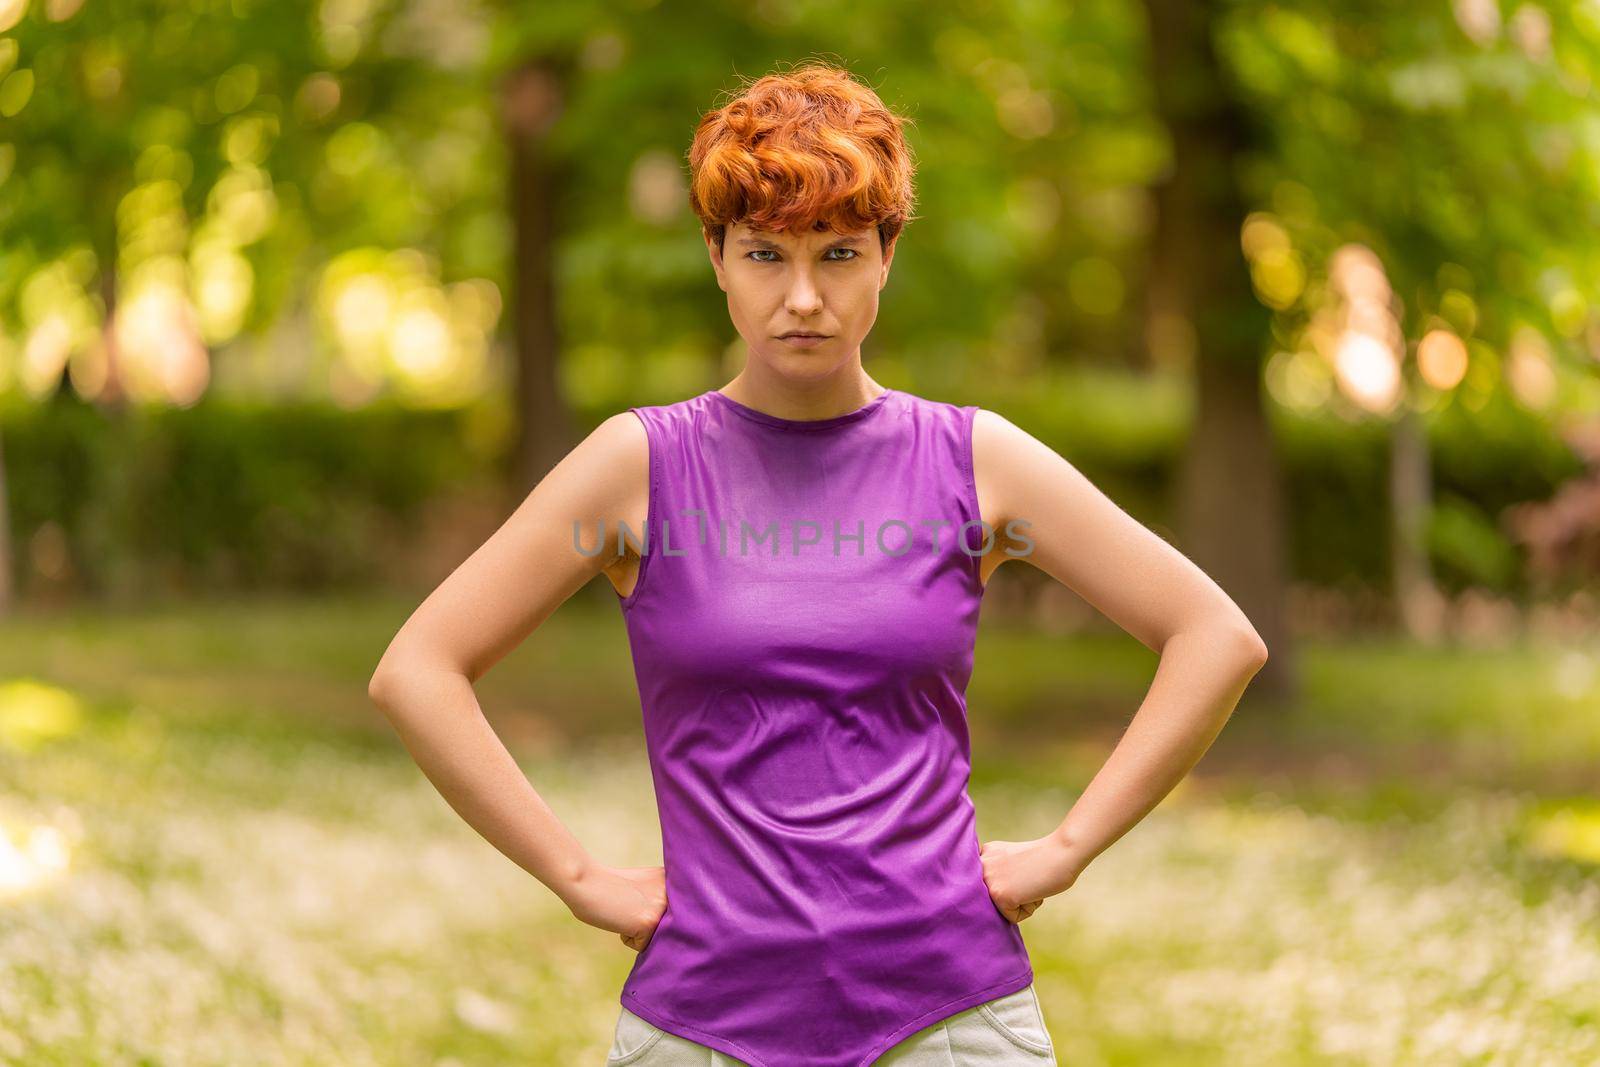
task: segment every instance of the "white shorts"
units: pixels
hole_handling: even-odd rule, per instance
[[[969,1008],[911,1034],[887,1050],[875,1063],[903,1067],[948,1067],[952,1064],[991,1067],[1056,1067],[1054,1049],[1032,984],[1021,990]],[[744,1061],[666,1031],[622,1007],[605,1067],[740,1067]]]

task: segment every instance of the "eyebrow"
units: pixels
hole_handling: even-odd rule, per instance
[[[741,237],[735,242],[742,246],[756,246],[781,250],[780,246],[774,242],[766,239],[759,238]],[[859,237],[850,236],[841,238],[831,243],[826,247],[830,248],[844,246],[859,246],[862,241]]]

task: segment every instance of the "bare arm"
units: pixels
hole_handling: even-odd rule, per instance
[[[973,428],[974,473],[983,517],[1002,534],[1010,521],[1034,544],[1025,560],[1063,583],[1161,657],[1152,685],[1118,744],[1060,824],[1025,860],[1002,848],[994,858],[1001,891],[995,903],[1025,915],[1044,897],[1067,889],[1090,862],[1148,814],[1194,766],[1215,739],[1269,653],[1253,626],[1229,597],[1187,557],[1121,510],[1061,456],[995,412],[979,409]]]
[[[648,443],[638,417],[625,411],[608,419],[551,470],[498,530],[431,593],[403,625],[383,655],[369,683],[369,696],[387,717],[424,773],[449,803],[484,838],[560,896],[581,919],[620,933],[631,947],[653,927],[656,879],[639,876],[640,869],[611,869],[597,865],[531,785],[483,715],[472,684],[599,572],[625,567],[628,561],[617,555],[617,523],[625,520],[636,534],[642,530],[647,495]],[[584,547],[591,548],[601,521],[606,534],[603,552],[586,556],[575,548],[573,528],[578,523]],[[630,879],[646,889],[637,901],[626,890]]]

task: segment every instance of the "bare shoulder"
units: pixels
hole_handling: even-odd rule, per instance
[[[998,412],[980,406],[975,413],[973,421],[973,439],[975,455],[980,449],[989,455],[1004,454],[1007,450],[1021,447],[1024,442],[1036,442],[1032,436]]]
[[[589,449],[597,460],[608,460],[612,462],[636,462],[642,471],[648,468],[648,439],[643,423],[632,411],[625,410],[609,416],[591,431],[579,447]]]
[[[587,441],[596,443],[601,448],[619,449],[625,453],[637,452],[645,455],[648,444],[643,422],[631,411],[625,410],[611,415],[602,421],[588,436]]]
[[[561,479],[577,491],[576,519],[590,525],[600,524],[609,534],[611,547],[616,545],[614,531],[619,523],[627,523],[632,530],[642,530],[648,505],[650,460],[648,436],[640,419],[632,411],[622,411],[606,418],[563,460],[561,466],[570,466]]]
[[[1018,518],[1025,501],[1026,479],[1037,475],[1040,465],[1051,462],[1066,464],[1065,460],[1037,438],[998,412],[980,407],[975,413],[972,425],[973,472],[983,520],[1002,532],[1009,521]]]

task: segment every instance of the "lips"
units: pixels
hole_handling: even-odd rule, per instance
[[[780,339],[799,338],[807,338],[818,339],[825,338],[827,335],[806,331],[793,331],[780,335]]]

